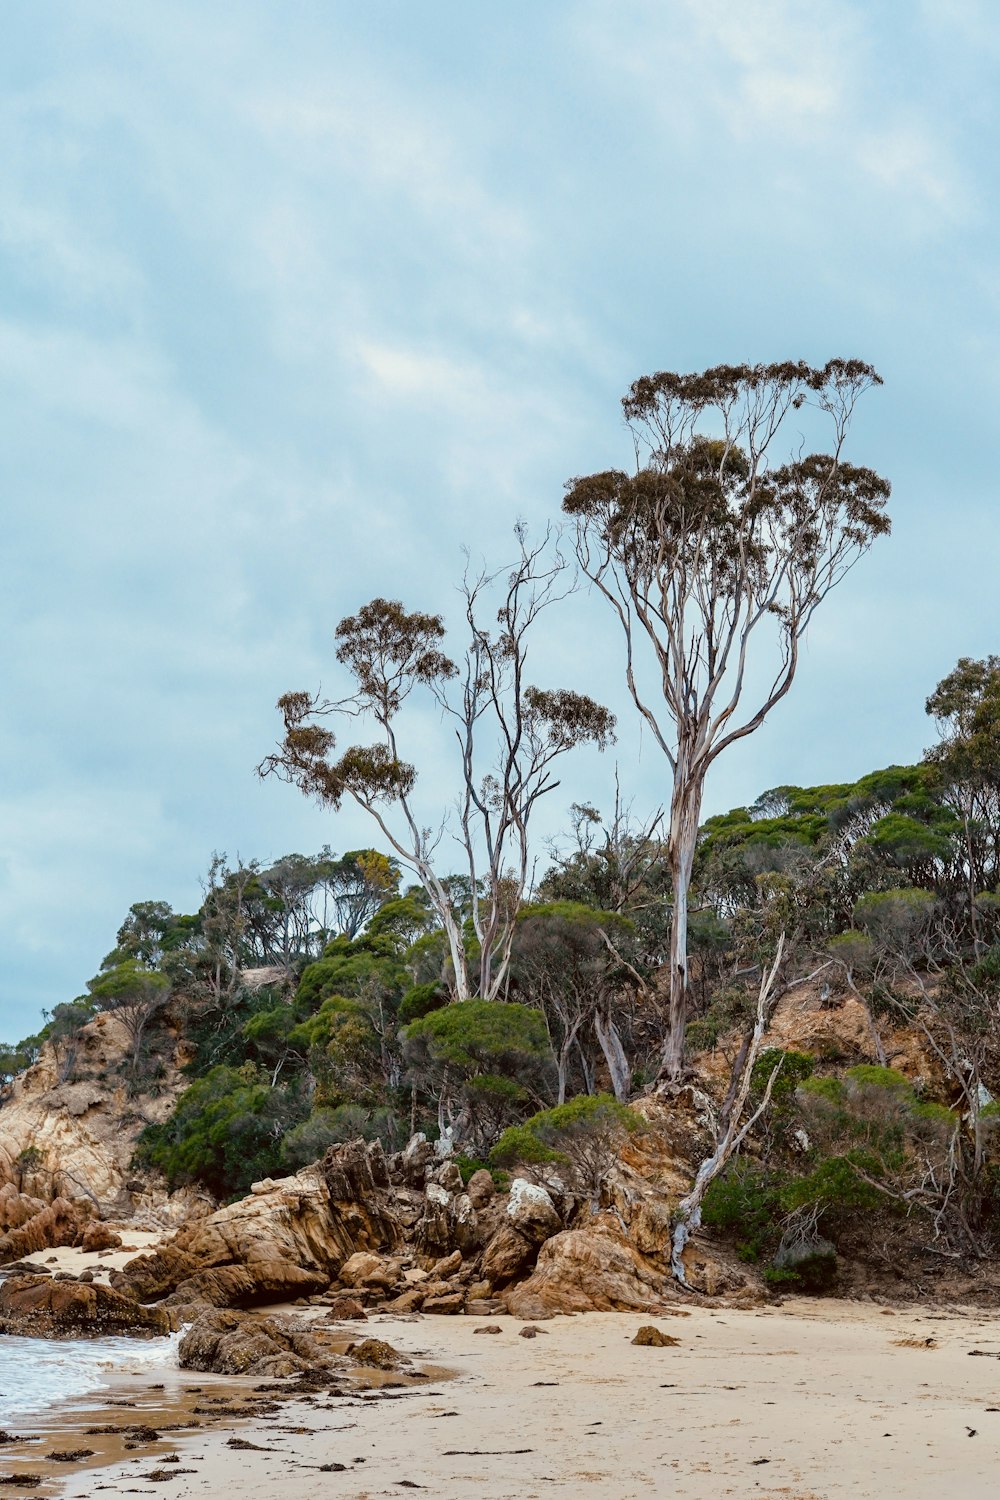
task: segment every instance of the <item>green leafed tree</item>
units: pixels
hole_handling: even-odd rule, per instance
[[[520,533],[520,556],[511,571],[465,577],[465,645],[456,662],[444,650],[445,627],[439,615],[407,611],[400,602],[377,598],[337,625],[337,658],[354,684],[348,698],[327,703],[306,692],[287,693],[279,702],[285,733],[278,749],[261,764],[261,775],[276,774],[335,810],[348,797],[372,817],[400,863],[415,873],[447,938],[455,998],[494,998],[503,992],[517,912],[530,874],[530,831],[537,802],[557,787],[554,765],[570,748],[589,743],[603,747],[611,737],[614,716],[590,698],[567,689],[541,689],[526,676],[528,647],[537,618],[566,592],[566,563],[558,553],[548,555],[548,541],[529,549]],[[405,757],[406,707],[423,695],[453,730],[455,803],[425,825],[416,798],[418,769]],[[374,741],[341,749],[324,720],[332,714],[363,722],[375,732]],[[456,839],[467,871],[460,882],[443,877],[436,854],[444,835]],[[465,918],[459,892],[467,894],[472,941]]]
[[[666,758],[671,776],[667,847],[673,891],[670,949],[670,1015],[662,1067],[664,1078],[676,1079],[682,1071],[684,1031],[688,1010],[688,900],[706,777],[713,763],[730,745],[754,732],[790,688],[798,667],[802,639],[818,607],[876,538],[890,531],[885,511],[890,485],[875,472],[848,462],[842,453],[856,402],[881,379],[869,364],[835,358],[819,369],[801,362],[716,367],[701,374],[658,373],[635,381],[622,404],[636,451],[634,471],[610,470],[569,481],[563,507],[575,523],[579,564],[611,609],[624,634],[626,683],[640,716]],[[801,425],[806,419],[827,424],[830,440],[824,452],[805,449]]]

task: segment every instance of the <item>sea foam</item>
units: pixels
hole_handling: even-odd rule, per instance
[[[175,1334],[155,1341],[145,1342],[123,1337],[94,1340],[53,1340],[0,1336],[0,1427],[7,1425],[12,1418],[46,1411],[66,1401],[98,1390],[117,1374],[142,1374],[177,1366],[177,1348],[181,1335]]]

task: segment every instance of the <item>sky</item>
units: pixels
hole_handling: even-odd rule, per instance
[[[638,375],[731,362],[857,355],[885,377],[857,414],[848,455],[891,479],[893,528],[816,616],[793,691],[759,733],[717,762],[705,811],[745,804],[769,786],[842,780],[918,757],[934,735],[923,700],[959,657],[999,651],[993,431],[1000,390],[997,76],[1000,16],[987,0],[510,0],[504,7],[410,0],[38,0],[5,9],[0,76],[0,1039],[36,1029],[40,1011],[81,992],[134,900],[163,899],[191,911],[213,850],[249,859],[371,843],[362,814],[326,812],[253,770],[277,737],[276,697],[289,688],[342,689],[332,645],[336,621],[376,594],[455,618],[464,547],[493,565],[509,561],[519,518],[536,534],[557,516],[565,479],[629,461],[619,399]],[[621,688],[621,647],[597,599],[580,596],[548,625],[534,661],[541,684],[593,692],[621,715],[616,750],[568,762],[539,832],[555,833],[575,799],[610,805],[615,767],[639,814],[664,801],[666,766],[639,733]],[[430,818],[454,795],[437,721],[425,713],[412,726]]]

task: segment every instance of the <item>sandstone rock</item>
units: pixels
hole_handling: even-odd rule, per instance
[[[178,1361],[182,1368],[228,1375],[254,1375],[276,1377],[305,1373],[318,1373],[344,1367],[344,1363],[321,1338],[288,1320],[258,1317],[251,1314],[215,1309],[202,1313],[181,1341],[178,1350]]]
[[[631,1341],[632,1345],[654,1347],[674,1347],[680,1345],[680,1340],[675,1337],[666,1334],[652,1325],[645,1325],[640,1327],[635,1336]]]
[[[388,1289],[394,1286],[399,1279],[400,1272],[396,1263],[369,1252],[358,1252],[352,1256],[340,1267],[338,1278],[343,1284],[352,1287],[366,1287]]]
[[[447,1192],[453,1194],[463,1193],[464,1187],[460,1169],[453,1161],[446,1161],[437,1171],[434,1176],[435,1182]]]
[[[76,1244],[82,1236],[85,1226],[95,1211],[91,1203],[57,1198],[21,1224],[0,1237],[0,1266],[31,1256],[44,1249]]]
[[[217,1307],[245,1308],[275,1302],[296,1300],[326,1288],[329,1279],[325,1273],[303,1269],[285,1260],[251,1262],[243,1266],[218,1267],[199,1272],[181,1282],[167,1300],[173,1305],[204,1303]]]
[[[426,1295],[423,1289],[418,1287],[412,1287],[392,1300],[383,1304],[383,1311],[401,1315],[406,1315],[416,1312],[422,1308]]]
[[[411,1138],[406,1147],[399,1155],[399,1171],[405,1183],[413,1189],[423,1189],[429,1168],[433,1165],[435,1158],[434,1148],[423,1132],[419,1132]]]
[[[490,1172],[482,1168],[473,1173],[467,1185],[466,1190],[474,1208],[478,1211],[486,1207],[496,1195],[496,1189]]]
[[[545,1188],[521,1178],[515,1178],[511,1185],[506,1211],[506,1215],[515,1229],[532,1244],[538,1246],[562,1229],[562,1222],[549,1194]]]
[[[533,1339],[541,1334],[545,1334],[546,1330],[541,1329],[529,1324],[522,1327],[519,1331],[519,1337],[527,1339]]]
[[[461,1250],[455,1250],[452,1254],[437,1261],[428,1271],[428,1279],[435,1280],[446,1279],[459,1271],[464,1261]]]
[[[81,1247],[85,1253],[94,1253],[105,1250],[112,1250],[120,1248],[123,1243],[121,1236],[114,1231],[106,1224],[99,1221],[95,1221],[87,1225],[83,1232]]]
[[[493,1287],[501,1288],[506,1286],[530,1268],[537,1256],[537,1247],[516,1230],[509,1220],[504,1220],[497,1229],[484,1250],[480,1265],[482,1276]]]
[[[367,1315],[361,1303],[355,1299],[348,1296],[337,1296],[329,1305],[329,1309],[326,1315],[328,1321],[367,1320]]]
[[[113,1276],[115,1286],[132,1286],[143,1301],[160,1298],[200,1272],[226,1267],[248,1267],[279,1263],[309,1274],[310,1284],[295,1287],[294,1296],[327,1284],[356,1253],[392,1250],[402,1242],[402,1229],[389,1200],[387,1172],[381,1146],[355,1141],[330,1149],[321,1163],[283,1180],[257,1186],[259,1190],[193,1224],[186,1225],[152,1255],[139,1257]],[[291,1289],[284,1281],[271,1293],[262,1288],[256,1301],[286,1297]]]
[[[0,1331],[21,1336],[57,1337],[106,1336],[124,1334],[146,1337],[165,1334],[169,1331],[169,1318],[163,1310],[142,1307],[133,1298],[97,1283],[57,1282],[52,1276],[12,1276],[0,1283]]]
[[[437,1182],[430,1182],[427,1187],[423,1214],[415,1229],[415,1243],[421,1254],[437,1259],[450,1254],[455,1248],[468,1253],[477,1247],[482,1237],[476,1212],[466,1192],[451,1193]]]
[[[422,1305],[421,1311],[427,1314],[451,1315],[459,1313],[463,1310],[465,1300],[464,1293],[457,1292],[426,1299]]]
[[[410,1363],[407,1358],[385,1341],[374,1338],[368,1338],[358,1343],[350,1345],[347,1352],[355,1364],[386,1370],[395,1370]]]
[[[497,1299],[483,1297],[472,1299],[467,1298],[463,1312],[468,1316],[479,1317],[491,1316],[504,1311],[503,1304]]]
[[[516,1316],[531,1319],[558,1313],[641,1309],[660,1310],[669,1291],[669,1279],[629,1244],[617,1225],[597,1220],[592,1227],[563,1231],[542,1245],[533,1274],[525,1281],[508,1289],[503,1298],[509,1311]]]
[[[490,1324],[488,1325],[481,1325],[473,1330],[475,1335],[479,1335],[483,1334],[490,1335],[498,1335],[502,1333],[501,1327],[496,1324]]]

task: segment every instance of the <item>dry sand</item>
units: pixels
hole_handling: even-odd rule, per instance
[[[519,1321],[497,1317],[500,1334],[477,1333],[484,1320],[458,1317],[409,1320],[375,1317],[351,1330],[385,1338],[418,1360],[451,1367],[457,1378],[414,1389],[289,1404],[256,1427],[218,1428],[166,1443],[153,1465],[149,1453],[109,1467],[66,1476],[61,1491],[70,1500],[129,1494],[278,1500],[367,1500],[421,1489],[441,1500],[524,1500],[551,1495],[741,1497],[825,1500],[843,1496],[939,1500],[944,1488],[971,1500],[995,1495],[1000,1485],[1000,1358],[1000,1325],[978,1313],[886,1311],[870,1305],[790,1300],[780,1307],[757,1311],[694,1309],[690,1316],[652,1320],[681,1341],[677,1348],[636,1347],[630,1343],[643,1317],[613,1314],[549,1320],[534,1339],[521,1338]],[[161,1483],[142,1479],[167,1453],[180,1456],[177,1478]],[[134,1402],[137,1418],[156,1421],[146,1403],[170,1399],[170,1389]],[[267,1451],[239,1451],[226,1446],[234,1433]],[[173,1378],[178,1390],[202,1379],[188,1373]],[[74,1446],[72,1427],[64,1420],[60,1444]],[[320,1464],[345,1464],[344,1471],[320,1471]]]

